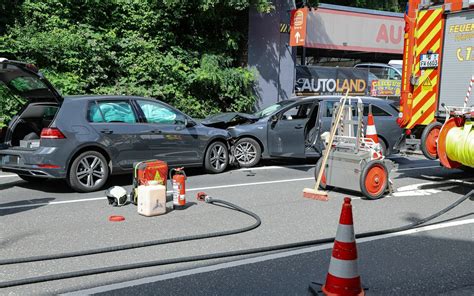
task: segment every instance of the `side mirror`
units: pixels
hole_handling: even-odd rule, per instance
[[[184,119],[184,124],[186,128],[192,127],[196,125],[196,121],[195,123],[194,121],[187,118]]]

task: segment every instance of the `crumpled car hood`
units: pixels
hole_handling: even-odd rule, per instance
[[[251,114],[235,112],[225,112],[209,116],[200,122],[204,125],[211,127],[226,129],[229,127],[234,126],[241,124],[251,123],[256,122],[259,118]]]

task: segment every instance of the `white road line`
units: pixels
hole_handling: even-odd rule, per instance
[[[274,166],[267,166],[259,167],[245,168],[241,168],[233,171],[248,171],[267,170],[273,169],[290,168],[304,168],[308,167],[311,168],[315,166],[314,164],[308,164],[304,165],[292,165]]]
[[[302,181],[311,180],[315,178],[312,177],[308,178],[303,178],[280,180],[248,183],[234,184],[215,186],[195,188],[192,188],[185,190],[189,192],[207,190],[212,189],[216,189],[237,187],[252,186],[269,184],[282,183]],[[45,203],[33,203],[29,204],[12,206],[0,207],[0,210],[15,209],[17,208],[34,207],[52,205],[72,203],[83,202],[97,200],[102,200],[107,198],[105,197],[98,197],[96,198],[91,198],[71,200],[61,201],[56,201]],[[167,191],[167,193],[171,193],[171,191]]]
[[[472,177],[471,178],[461,180],[457,179],[452,179],[440,181],[427,182],[423,183],[413,184],[397,188],[397,191],[386,197],[403,197],[422,196],[426,196],[442,192],[442,190],[434,189],[421,189],[422,186],[439,185],[457,183],[461,185],[465,184],[466,185],[474,185],[472,181],[474,180]]]
[[[331,243],[312,247],[289,251],[285,251],[274,254],[260,256],[252,258],[237,260],[230,262],[222,263],[204,267],[192,268],[192,269],[155,276],[108,285],[62,294],[61,295],[75,296],[76,295],[88,295],[106,292],[124,288],[152,283],[172,279],[209,272],[245,265],[283,258],[291,256],[314,252],[324,250],[331,249],[334,245]],[[357,243],[362,243],[412,234],[452,227],[470,224],[474,223],[474,219],[464,220],[442,223],[394,233],[359,239],[358,238]]]
[[[0,175],[0,178],[7,178],[18,177],[18,175],[14,174],[10,174],[12,175]]]
[[[278,166],[269,166],[263,167],[247,168],[243,168],[235,170],[230,171],[230,172],[235,171],[246,171],[250,172],[254,171],[263,170],[280,169],[285,168],[311,168],[315,166],[316,165],[311,164],[309,165],[298,165]],[[440,168],[442,167],[438,165],[439,166],[414,167],[412,168],[404,168],[396,170],[394,171],[399,171],[416,170],[421,169],[436,168]],[[10,174],[12,175],[0,175],[0,178],[9,178],[18,177],[18,175],[14,174]]]

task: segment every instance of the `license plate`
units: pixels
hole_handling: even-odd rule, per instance
[[[424,54],[420,56],[420,69],[432,68],[436,68],[438,67],[439,59],[439,54]]]
[[[2,165],[18,165],[19,163],[19,156],[9,155],[4,155],[1,160]]]

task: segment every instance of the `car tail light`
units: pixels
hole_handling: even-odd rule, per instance
[[[405,130],[405,134],[408,136],[411,135],[412,131],[410,129],[406,129],[408,130]]]
[[[61,167],[57,165],[45,164],[38,164],[40,165],[36,165],[40,168],[51,169],[56,169]]]
[[[64,139],[65,137],[64,135],[59,129],[55,128],[43,128],[41,132],[41,139]]]

